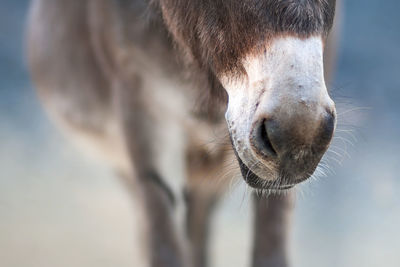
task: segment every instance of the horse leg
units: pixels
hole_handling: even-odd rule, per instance
[[[191,254],[194,267],[204,267],[208,266],[208,262],[207,247],[210,222],[212,212],[215,206],[219,196],[212,194],[205,194],[194,189],[190,189],[186,191],[187,209],[187,232],[188,238],[191,244]]]
[[[259,196],[255,194],[254,197],[255,219],[253,257],[252,267],[287,267],[288,265],[287,245],[288,229],[293,204],[291,195],[279,195]]]
[[[148,266],[153,267],[184,267],[188,266],[184,261],[181,241],[178,237],[178,230],[173,217],[174,211],[174,195],[159,173],[154,162],[154,154],[156,150],[152,147],[153,139],[153,134],[156,130],[157,125],[148,114],[149,107],[145,105],[143,99],[145,96],[140,87],[140,79],[136,78],[125,84],[120,83],[116,83],[113,89],[113,94],[115,111],[120,121],[121,129],[132,165],[131,170],[125,174],[131,186],[132,196],[135,202],[135,216],[141,216],[138,220],[139,226],[138,232],[141,239],[137,246],[148,262]]]
[[[213,211],[215,207],[225,190],[230,177],[226,175],[227,171],[224,169],[228,167],[226,163],[227,156],[225,153],[225,148],[221,147],[219,152],[212,154],[199,150],[195,150],[188,153],[187,160],[188,180],[185,193],[187,210],[186,223],[188,239],[191,245],[191,254],[194,267],[204,267],[208,266],[208,244],[209,230]]]

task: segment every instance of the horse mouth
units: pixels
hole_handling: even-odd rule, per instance
[[[254,172],[244,163],[234,145],[231,137],[234,153],[238,161],[242,176],[245,182],[251,187],[257,190],[272,192],[281,192],[289,190],[298,184],[303,182],[311,176],[318,164],[320,159],[315,157],[309,158],[301,163],[297,162],[293,162],[292,156],[285,156],[281,158],[274,170],[270,170],[269,174],[265,173],[266,177],[272,175],[277,178],[268,181],[268,178]]]
[[[263,190],[280,191],[285,191],[293,188],[297,183],[293,184],[288,184],[280,182],[274,181],[269,181],[261,178],[249,169],[246,164],[244,164],[242,160],[237,156],[242,176],[246,183],[251,187],[255,189]]]

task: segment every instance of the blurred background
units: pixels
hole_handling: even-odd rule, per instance
[[[325,160],[329,163],[331,171],[316,181],[302,185],[298,189],[295,215],[293,221],[291,251],[293,267],[381,267],[400,267],[400,181],[399,177],[400,155],[400,37],[400,2],[396,0],[346,0],[343,7],[344,12],[336,76],[331,85],[332,94],[339,107],[339,131],[331,150]],[[114,177],[111,170],[87,159],[81,152],[68,142],[48,120],[39,103],[28,77],[24,52],[24,27],[29,0],[1,0],[0,12],[0,266],[8,267],[93,266],[101,267],[114,266],[125,267],[134,266],[132,228],[133,214],[127,193]],[[251,243],[251,224],[250,201],[243,198],[244,190],[239,186],[225,198],[219,208],[213,230],[212,251],[212,266],[248,266]]]

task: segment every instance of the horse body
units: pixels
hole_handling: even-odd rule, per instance
[[[137,0],[127,1],[93,0],[75,1],[35,0],[32,4],[28,29],[30,69],[41,99],[48,112],[65,132],[80,144],[100,156],[123,176],[133,193],[141,223],[143,266],[206,266],[206,244],[210,212],[231,178],[234,155],[238,157],[244,176],[250,174],[258,180],[263,180],[266,172],[250,165],[253,159],[240,149],[242,141],[233,130],[232,122],[241,123],[230,115],[254,109],[249,101],[244,106],[241,99],[246,97],[225,89],[231,87],[241,87],[229,75],[232,71],[239,73],[244,70],[257,83],[264,79],[258,73],[252,76],[254,66],[262,66],[264,61],[248,60],[241,65],[232,59],[242,54],[255,55],[249,49],[261,40],[242,40],[236,45],[229,44],[227,40],[235,39],[241,29],[231,29],[232,35],[221,36],[222,30],[214,32],[213,27],[223,27],[228,21],[203,21],[209,16],[196,8],[209,8],[210,17],[221,12],[225,4],[190,1],[153,1]],[[287,266],[286,232],[291,206],[290,196],[269,196],[267,200],[256,197],[256,216],[253,266]],[[285,61],[285,57],[275,57],[287,45],[293,49],[295,43],[281,43],[277,49],[267,50],[274,45],[270,42],[262,45],[276,62]],[[316,44],[309,45],[309,49],[317,59],[323,53],[316,48],[322,40],[317,38]],[[202,23],[197,36],[187,30],[194,21]],[[295,77],[300,70],[294,70],[290,83],[284,80],[276,82],[287,86],[298,82]],[[308,62],[293,52],[294,64],[307,68],[302,62]],[[307,40],[306,25],[292,28]],[[317,15],[322,4],[308,7],[309,15]],[[322,27],[324,16],[332,15],[322,10],[318,22],[325,32],[330,26]],[[319,86],[320,66],[313,67],[316,74],[312,83]],[[260,8],[272,8],[274,1],[259,1]],[[257,34],[260,29],[248,24],[249,34]],[[230,103],[227,114],[228,128],[224,119],[228,95]],[[181,211],[186,211],[185,221],[176,222],[176,217],[184,218]],[[275,166],[276,162],[265,161],[266,166]],[[273,32],[269,32],[262,38],[271,38]],[[302,79],[301,87],[311,83]],[[246,22],[256,18],[240,17]],[[234,8],[238,1],[228,1]],[[235,106],[249,107],[238,111]],[[210,34],[213,38],[204,37],[204,32]],[[321,112],[314,103],[314,112]],[[305,97],[305,107],[311,105]],[[234,151],[228,149],[233,141]],[[298,47],[305,47],[300,40]],[[221,47],[218,40],[227,45]],[[228,12],[227,19],[234,16]],[[271,67],[263,67],[265,72]],[[252,124],[245,120],[242,124]],[[327,3],[321,0],[315,3]]]

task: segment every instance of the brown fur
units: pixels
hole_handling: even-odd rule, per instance
[[[332,26],[335,6],[335,0],[293,0],[287,1],[265,0],[246,0],[242,1],[228,0],[211,0],[197,1],[175,0],[153,0],[154,5],[159,5],[168,28],[172,33],[176,42],[184,49],[191,59],[196,61],[201,67],[209,68],[214,72],[234,71],[242,66],[237,63],[241,56],[256,48],[259,43],[277,34],[292,34],[303,38],[313,35],[322,34],[326,36]]]

